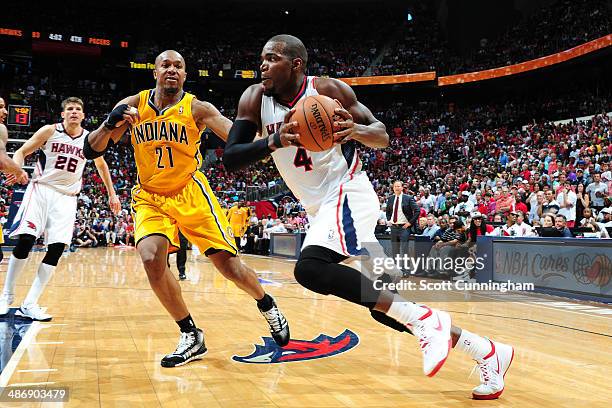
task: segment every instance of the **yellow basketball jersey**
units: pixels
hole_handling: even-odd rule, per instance
[[[175,192],[187,184],[194,172],[200,168],[202,161],[199,149],[201,133],[193,119],[191,107],[194,95],[185,92],[179,102],[160,111],[154,104],[154,89],[141,91],[139,95],[140,99],[138,109],[140,118],[131,128],[131,141],[133,146],[138,175],[138,181],[141,187],[150,192],[161,194],[167,194]]]

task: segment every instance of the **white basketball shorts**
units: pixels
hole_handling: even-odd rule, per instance
[[[21,234],[28,234],[39,238],[45,231],[45,244],[58,243],[71,244],[77,208],[77,197],[64,194],[43,184],[33,182],[28,185],[21,204],[10,229],[10,238],[16,238]]]

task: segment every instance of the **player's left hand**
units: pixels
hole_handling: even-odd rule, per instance
[[[109,199],[109,206],[114,215],[117,215],[121,210],[121,205],[120,201],[116,195],[112,195]]]
[[[28,184],[29,179],[28,174],[28,173],[23,170],[18,174],[7,174],[5,179],[4,180],[4,184],[8,186],[12,186],[14,184]]]
[[[352,115],[345,109],[342,106],[338,100],[336,100],[341,107],[335,109],[334,114],[335,112],[333,127],[335,129],[341,129],[333,133],[334,143],[343,144],[353,139],[355,135],[356,128],[356,124],[354,123]]]
[[[10,186],[14,185],[15,183],[24,185],[28,183],[29,179],[28,173],[26,171],[22,170],[17,174],[7,174],[5,180],[5,185]]]

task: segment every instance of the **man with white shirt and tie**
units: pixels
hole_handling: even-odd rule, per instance
[[[416,224],[420,211],[415,199],[411,196],[403,193],[403,183],[400,181],[395,181],[393,184],[394,195],[390,196],[387,202],[386,211],[387,219],[391,229],[391,235],[392,257],[401,254],[401,242],[407,242],[412,227]]]

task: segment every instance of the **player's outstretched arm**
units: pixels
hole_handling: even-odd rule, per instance
[[[48,139],[52,136],[55,131],[55,125],[45,125],[35,132],[33,136],[24,143],[13,155],[13,161],[21,168],[24,164],[25,158],[44,145]],[[7,177],[7,184],[11,185],[17,182],[23,184],[27,183],[27,173],[24,180],[23,175],[19,176],[11,176]]]
[[[103,155],[107,149],[113,146],[123,135],[130,125],[134,123],[138,118],[138,112],[137,107],[139,103],[139,95],[133,95],[122,100],[118,103],[98,129],[88,134],[85,140],[84,147],[84,154],[87,159],[94,159]]]
[[[230,171],[239,170],[266,157],[276,149],[288,146],[299,139],[299,134],[291,133],[291,130],[297,126],[297,122],[288,122],[294,110],[288,112],[283,123],[277,132],[265,138],[254,141],[257,131],[261,129],[260,112],[263,89],[259,83],[248,87],[241,97],[239,103],[237,117],[230,130],[223,157],[224,166]]]
[[[13,155],[13,161],[20,167],[24,166],[25,157],[26,157],[33,153],[45,144],[48,139],[52,136],[55,131],[55,125],[45,125],[35,132],[32,137],[25,142]]]
[[[336,143],[344,143],[350,140],[355,140],[369,147],[376,148],[384,148],[389,146],[389,138],[384,124],[374,117],[372,113],[366,106],[359,102],[352,88],[348,85],[340,80],[329,78],[319,78],[317,81],[317,89],[319,93],[335,99],[342,105],[342,109],[336,109],[336,114],[342,118],[333,125],[344,129],[334,133],[334,139]]]
[[[121,209],[121,204],[116,194],[110,173],[109,168],[106,162],[103,157],[99,157],[93,160],[96,167],[98,173],[102,179],[107,191],[109,200],[109,206],[113,214],[117,215]]]
[[[16,178],[21,179],[25,177],[25,181],[27,182],[28,177],[26,172],[16,163],[10,158],[6,151],[6,145],[8,141],[8,132],[6,127],[4,124],[0,124],[0,170],[2,173],[9,174],[16,176]]]
[[[206,127],[210,128],[216,135],[224,141],[227,141],[230,130],[232,126],[232,121],[221,114],[217,108],[209,102],[201,101],[194,99],[192,105],[192,114],[200,131],[201,131]]]

